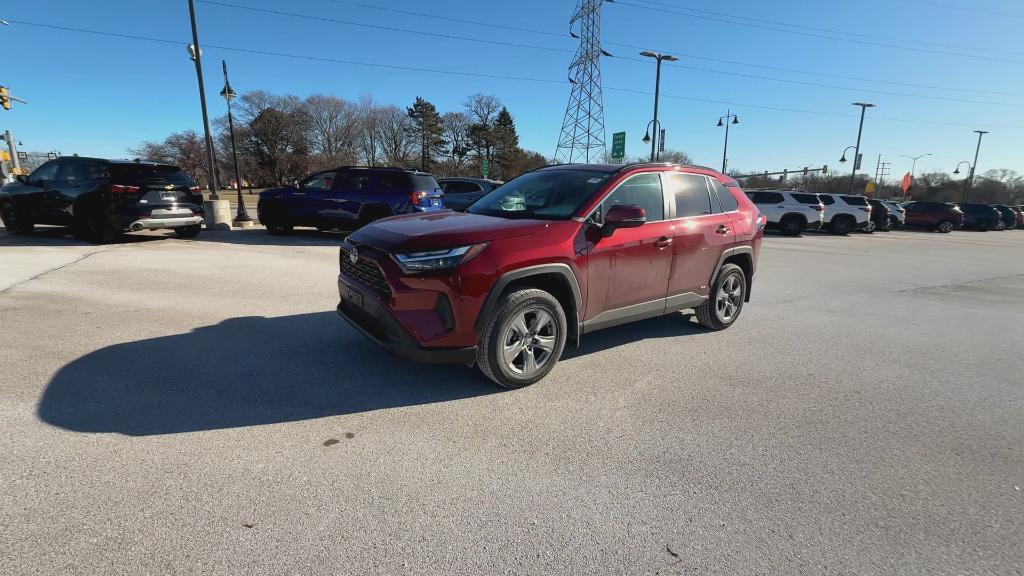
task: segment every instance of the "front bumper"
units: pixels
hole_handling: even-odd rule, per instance
[[[422,363],[455,363],[472,364],[476,358],[476,347],[454,348],[423,348],[391,313],[388,309],[369,294],[363,292],[339,278],[338,285],[341,298],[336,310],[339,315],[367,338],[391,354],[409,360]],[[345,296],[354,292],[358,297]]]

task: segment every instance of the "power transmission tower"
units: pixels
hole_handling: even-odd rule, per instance
[[[600,30],[601,8],[604,0],[579,0],[576,10],[570,22],[570,34],[581,41],[569,69],[569,80],[571,84],[571,92],[555,154],[556,161],[565,163],[603,161],[605,154],[605,128],[600,67],[600,57],[608,54],[602,50],[600,43]]]

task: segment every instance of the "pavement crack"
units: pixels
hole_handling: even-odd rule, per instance
[[[0,295],[13,289],[43,277],[53,272],[55,272],[71,266],[80,262],[96,254],[107,251],[105,250],[98,250],[84,254],[72,261],[46,270],[28,278],[0,289]]]
[[[962,282],[920,286],[898,290],[889,291],[895,293],[909,293],[927,290],[956,288],[989,281],[1024,277],[1024,274],[1011,274],[984,278]]]

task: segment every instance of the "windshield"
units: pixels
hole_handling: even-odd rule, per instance
[[[468,209],[469,213],[511,218],[566,219],[574,215],[579,209],[610,177],[611,173],[589,170],[558,169],[529,172],[503,184],[483,197]]]

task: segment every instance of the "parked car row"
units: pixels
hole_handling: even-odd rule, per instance
[[[866,232],[887,231],[901,227],[923,228],[948,233],[956,229],[999,230],[1024,227],[1024,206],[1010,206],[973,203],[951,203],[924,201],[898,202],[891,200],[881,200],[858,195],[816,193],[794,190],[749,190],[745,193],[768,219],[768,228],[777,230],[786,235],[798,235],[807,230],[824,230],[843,236],[855,230]]]

